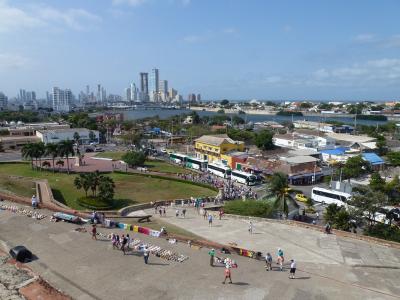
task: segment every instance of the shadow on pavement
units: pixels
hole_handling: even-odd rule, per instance
[[[244,286],[249,285],[249,283],[243,282],[234,282],[232,283],[233,285]]]

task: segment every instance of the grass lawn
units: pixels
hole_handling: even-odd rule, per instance
[[[188,169],[186,169],[176,165],[168,163],[168,162],[156,160],[146,160],[145,165],[149,170],[150,171],[166,173],[188,173],[191,171]],[[109,158],[115,160],[121,160],[122,157],[125,152],[114,152],[108,151],[110,152],[104,152],[98,153],[95,155],[96,157]]]
[[[11,192],[18,195],[26,197],[30,197],[37,192],[36,191],[35,185],[32,180],[24,178],[21,178],[16,176],[0,175],[0,191],[6,192]]]
[[[190,184],[163,179],[150,178],[134,174],[130,175],[124,174],[109,174],[114,179],[116,187],[115,192],[116,208],[120,208],[131,204],[142,203],[159,200],[171,200],[180,198],[208,196],[216,195],[216,192],[210,189],[197,186]],[[71,175],[44,171],[37,171],[31,170],[30,164],[0,164],[0,176],[4,176],[8,177],[12,175],[44,179],[48,180],[53,191],[54,197],[58,200],[75,209],[83,209],[76,201],[77,198],[84,196],[84,191],[75,189],[73,182],[76,175],[72,174]],[[18,194],[22,191],[26,196],[31,196],[32,192],[28,193],[28,189],[21,189],[20,184],[14,183],[5,186],[1,185],[0,186],[14,193]]]

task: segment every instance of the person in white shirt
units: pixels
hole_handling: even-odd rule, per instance
[[[35,210],[38,206],[38,202],[36,196],[37,195],[33,195],[31,199],[32,206]]]
[[[292,259],[291,262],[290,266],[290,270],[289,279],[295,279],[296,263],[294,259]]]

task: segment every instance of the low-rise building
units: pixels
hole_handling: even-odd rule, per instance
[[[5,150],[19,148],[27,144],[39,142],[40,140],[41,139],[36,136],[0,136],[0,142]]]
[[[221,155],[225,154],[232,151],[236,151],[243,152],[245,147],[244,142],[240,141],[235,141],[230,138],[227,135],[224,134],[220,135],[205,135],[195,140],[195,151],[196,157],[202,159],[207,160],[210,162],[214,161],[219,162],[221,161]]]
[[[278,134],[273,137],[273,141],[274,145],[281,147],[293,149],[308,149],[318,151],[322,149],[330,149],[335,148],[335,140],[323,134],[319,136],[301,133],[299,132],[294,132],[290,134]]]
[[[69,129],[44,130],[36,130],[36,135],[42,142],[46,144],[51,143],[58,143],[65,140],[75,140],[74,136],[77,132],[79,136],[79,144],[89,144],[92,142],[99,142],[99,131],[95,130],[91,130],[84,128],[71,128]]]
[[[8,127],[9,135],[12,136],[36,136],[36,131],[39,130],[49,130],[62,129],[66,129],[70,128],[70,125],[66,124],[61,124],[54,122],[50,122],[48,123],[28,123],[26,124],[22,123],[18,123],[15,125],[11,125]]]
[[[245,163],[249,155],[245,152],[234,151],[223,154],[221,154],[221,160],[223,164],[228,166],[232,169],[236,169],[241,170],[241,166]]]

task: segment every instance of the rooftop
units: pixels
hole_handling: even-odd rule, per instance
[[[93,131],[95,132],[97,130],[90,130],[86,128],[64,128],[60,129],[56,129],[42,130],[37,130],[37,132],[44,133],[55,133],[53,134],[59,133],[72,132],[72,133],[76,132],[89,131]]]
[[[311,156],[296,156],[292,157],[283,158],[287,163],[291,164],[306,163],[319,161],[320,160]]]
[[[194,141],[211,145],[218,146],[219,146],[224,143],[237,144],[241,144],[244,142],[240,141],[235,141],[232,139],[227,136],[229,135],[223,134],[219,135],[204,135]]]
[[[354,142],[361,143],[371,142],[377,139],[364,135],[353,135],[337,133],[327,133],[326,135],[336,140],[354,143]]]

